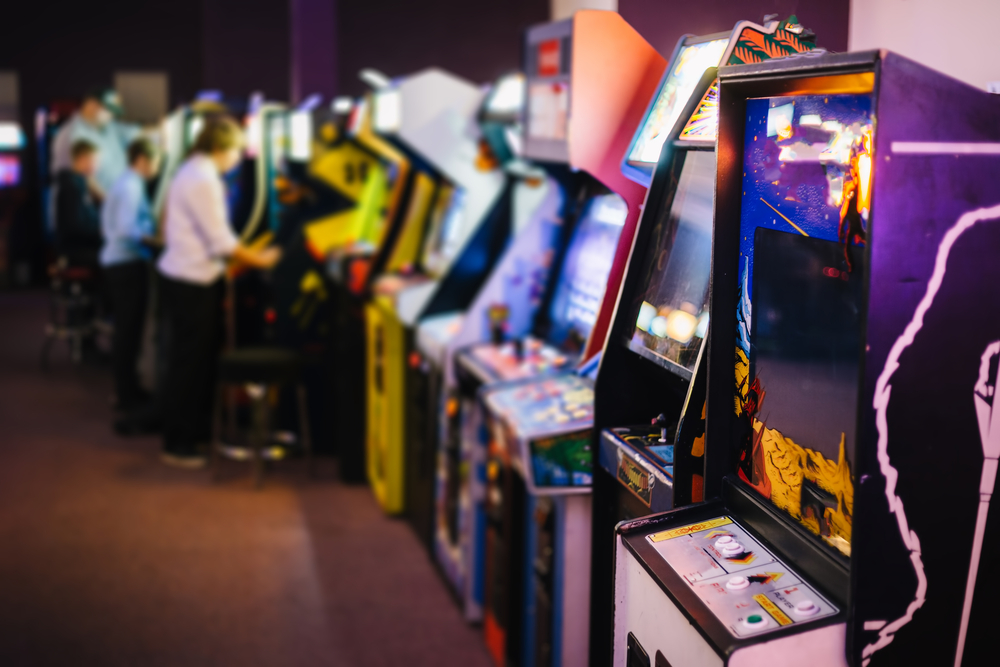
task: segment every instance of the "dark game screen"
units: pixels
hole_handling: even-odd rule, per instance
[[[713,223],[713,200],[716,171],[716,157],[714,151],[687,151],[675,195],[669,211],[661,211],[644,262],[645,287],[639,297],[638,313],[633,333],[629,341],[630,348],[676,372],[682,369],[682,375],[692,372],[708,328],[708,292],[711,258]]]
[[[618,195],[609,194],[595,197],[588,203],[569,244],[550,308],[551,327],[548,336],[548,342],[558,347],[583,347],[595,322],[604,294],[618,241],[627,215],[627,205]]]
[[[740,430],[737,446],[738,475],[754,489],[839,553],[849,557],[854,495],[853,473],[865,276],[865,248],[871,178],[872,113],[870,95],[808,95],[748,100],[745,126],[741,218],[735,377],[735,409]]]

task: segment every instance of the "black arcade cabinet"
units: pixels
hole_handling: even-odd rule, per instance
[[[614,665],[989,665],[998,614],[994,599],[1000,579],[990,557],[1000,545],[996,511],[990,514],[1000,448],[993,402],[1000,356],[1000,190],[1000,100],[889,52],[807,56],[720,69],[718,156],[705,443],[705,503],[619,525],[615,549]]]

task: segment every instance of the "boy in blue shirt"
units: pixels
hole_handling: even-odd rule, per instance
[[[115,328],[113,346],[113,364],[117,407],[124,411],[134,410],[147,402],[148,396],[139,383],[137,364],[142,342],[148,300],[150,255],[148,242],[155,236],[156,227],[147,193],[147,182],[156,176],[159,170],[160,158],[155,146],[145,137],[132,141],[127,150],[129,167],[114,184],[108,193],[101,212],[101,225],[104,243],[100,256],[115,314]]]

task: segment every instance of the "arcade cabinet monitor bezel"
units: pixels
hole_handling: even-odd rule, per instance
[[[726,31],[701,36],[687,35],[680,38],[670,59],[669,64],[663,75],[654,95],[651,99],[625,154],[622,159],[622,172],[629,178],[647,187],[651,184],[653,172],[659,160],[650,162],[632,158],[646,129],[668,82],[674,78],[674,74],[679,64],[678,59],[684,50],[696,45],[725,40],[725,46],[718,62],[713,64],[710,68],[718,67],[730,51],[733,31]],[[667,133],[660,151],[667,142],[673,140],[673,126],[682,118],[687,118],[685,112],[690,101],[696,94],[699,88],[696,84],[687,100],[678,100],[677,115],[673,125],[661,128],[661,133]]]
[[[716,350],[709,362],[706,440],[713,443],[706,454],[705,498],[727,496],[732,503],[738,498],[762,509],[745,517],[751,526],[786,553],[798,553],[812,564],[807,568],[828,592],[838,592],[841,598],[849,589],[849,558],[824,542],[772,502],[762,496],[738,476],[736,454],[739,437],[739,426],[734,408],[734,374],[732,349],[737,336],[739,289],[733,289],[741,280],[742,201],[744,186],[744,146],[748,99],[843,94],[871,95],[873,100],[872,117],[876,117],[875,73],[877,66],[877,51],[835,56],[813,57],[720,68],[720,114],[718,136],[718,161],[710,316],[712,324],[708,334],[709,349]],[[863,291],[862,313],[867,307],[867,283]],[[864,246],[864,262],[870,263],[870,246]],[[866,334],[862,326],[860,346],[863,355]],[[856,443],[863,424],[858,420],[854,437]],[[864,372],[859,372],[858,383],[863,382]],[[774,530],[775,524],[784,526],[786,530]],[[863,395],[863,387],[859,385],[859,396]]]

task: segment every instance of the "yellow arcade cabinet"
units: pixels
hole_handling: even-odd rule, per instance
[[[378,113],[396,122],[391,138],[426,168],[416,177],[409,205],[410,213],[383,273],[373,282],[374,296],[366,308],[368,385],[367,430],[368,476],[376,496],[385,511],[398,514],[405,509],[406,451],[405,442],[406,366],[414,350],[417,325],[424,317],[466,308],[505,244],[508,233],[495,209],[506,181],[498,164],[479,161],[480,137],[477,115],[485,93],[480,87],[442,70],[429,69],[398,80],[376,94]]]

